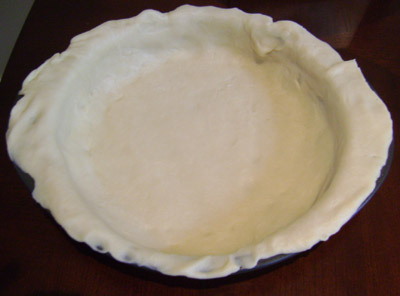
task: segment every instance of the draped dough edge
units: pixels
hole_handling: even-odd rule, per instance
[[[134,18],[108,22],[72,39],[70,47],[62,53],[54,55],[25,79],[21,93],[24,97],[20,99],[12,111],[7,134],[8,151],[11,159],[35,179],[34,197],[43,207],[49,209],[56,220],[74,240],[86,243],[97,251],[108,252],[119,261],[141,265],[156,269],[163,273],[171,275],[181,275],[202,279],[226,276],[243,268],[251,268],[261,259],[284,253],[300,252],[308,249],[320,241],[325,240],[335,233],[349,220],[372,190],[388,155],[388,148],[392,140],[392,123],[390,115],[382,101],[369,87],[355,61],[344,62],[333,48],[316,38],[298,24],[288,21],[272,22],[271,17],[255,14],[247,14],[237,9],[221,9],[213,7],[196,7],[185,5],[172,12],[164,14],[149,9]],[[58,143],[57,133],[53,126],[45,125],[53,115],[47,113],[43,107],[50,101],[55,93],[65,91],[67,83],[62,84],[65,88],[54,89],[50,85],[62,81],[68,81],[74,74],[59,65],[69,65],[69,70],[78,67],[81,56],[90,55],[91,50],[113,40],[114,35],[134,27],[161,24],[165,25],[174,19],[187,15],[194,19],[223,18],[230,21],[233,26],[246,21],[251,28],[260,32],[259,28],[270,28],[279,34],[294,50],[298,51],[305,63],[311,60],[328,79],[337,92],[344,107],[342,119],[346,122],[342,156],[337,165],[337,171],[323,198],[319,199],[308,212],[295,222],[271,235],[257,245],[242,249],[235,253],[226,255],[197,257],[173,255],[159,252],[134,245],[113,232],[89,210],[79,197],[63,165],[62,156],[57,147]],[[56,108],[62,108],[61,103],[57,103]],[[101,244],[101,251],[97,248]],[[48,137],[53,133],[54,137]]]

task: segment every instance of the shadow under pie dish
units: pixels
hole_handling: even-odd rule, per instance
[[[133,18],[108,22],[73,39],[67,50],[52,57],[25,79],[21,92],[22,97],[12,110],[7,137],[9,157],[35,180],[33,196],[75,240],[84,242],[96,250],[110,253],[116,260],[148,267],[170,275],[182,275],[195,278],[216,278],[254,267],[259,261],[281,254],[301,252],[336,233],[353,215],[374,189],[382,168],[387,161],[389,145],[392,141],[392,123],[385,105],[367,84],[355,61],[345,61],[327,44],[317,39],[299,25],[289,21],[273,22],[269,16],[245,13],[237,9],[184,6],[165,14],[148,10]]]

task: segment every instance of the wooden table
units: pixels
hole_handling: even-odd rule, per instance
[[[33,201],[29,192],[22,183],[7,155],[4,136],[10,111],[22,82],[28,73],[53,54],[64,50],[73,36],[90,29],[107,20],[131,17],[148,8],[169,11],[182,4],[180,0],[158,1],[97,0],[93,1],[63,0],[36,0],[19,38],[0,85],[0,120],[1,134],[0,183],[1,187],[0,210],[0,295],[7,295],[232,295],[373,295],[400,295],[400,243],[399,168],[400,170],[398,137],[395,144],[395,157],[387,180],[369,204],[337,234],[311,250],[281,266],[244,276],[205,281],[192,280],[181,277],[169,277],[118,263],[109,258],[93,252],[85,245],[73,242],[41,207]],[[368,81],[388,106],[394,120],[395,134],[399,135],[400,104],[400,2],[359,0],[353,1],[240,1],[197,1],[188,1],[195,5],[213,5],[221,7],[238,7],[248,12],[257,12],[271,15],[275,20],[288,19],[298,22],[319,38],[331,44],[346,59],[356,58]]]

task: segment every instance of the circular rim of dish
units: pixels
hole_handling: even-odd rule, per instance
[[[324,241],[337,232],[370,198],[377,189],[377,181],[388,158],[388,148],[393,139],[392,135],[392,123],[387,109],[366,82],[355,61],[343,61],[337,52],[296,23],[286,21],[273,23],[270,17],[255,14],[247,14],[235,9],[181,7],[166,15],[150,10],[130,19],[107,23],[72,39],[68,54],[57,54],[25,79],[22,92],[25,95],[24,102],[14,109],[10,121],[7,143],[11,159],[17,162],[21,159],[21,167],[31,168],[27,170],[30,174],[33,166],[27,166],[31,150],[25,150],[31,147],[20,142],[24,134],[20,132],[32,127],[39,115],[23,116],[27,104],[36,96],[31,93],[41,87],[48,90],[47,84],[37,80],[45,70],[45,82],[54,81],[52,75],[57,73],[57,64],[65,62],[68,67],[70,59],[66,60],[66,55],[74,61],[88,62],[80,57],[84,52],[95,47],[96,42],[86,43],[94,39],[94,41],[103,40],[110,37],[109,32],[118,28],[119,32],[138,32],[137,26],[134,30],[124,31],[128,24],[154,25],[153,21],[161,25],[174,17],[181,21],[191,19],[196,16],[198,20],[204,21],[214,20],[213,17],[223,17],[224,22],[228,19],[232,29],[238,20],[250,25],[251,40],[256,43],[255,51],[259,55],[267,54],[278,46],[280,51],[282,43],[285,41],[285,48],[296,53],[295,57],[301,67],[304,67],[316,75],[327,74],[324,77],[334,84],[334,94],[336,92],[340,102],[332,103],[332,98],[329,97],[326,99],[334,108],[334,115],[340,115],[339,122],[344,121],[345,129],[338,129],[345,134],[346,153],[340,158],[340,182],[336,176],[332,179],[338,183],[328,197],[318,202],[301,219],[257,245],[251,246],[250,256],[241,256],[248,250],[220,256],[205,256],[198,258],[186,258],[178,253],[172,256],[159,250],[150,250],[153,253],[148,257],[150,251],[143,248],[138,251],[139,260],[134,260],[140,264],[160,267],[160,271],[168,274],[181,274],[193,278],[210,278],[222,277],[234,273],[242,267],[244,271],[247,266],[250,270],[259,262],[270,265],[274,257],[277,262],[289,255],[275,255],[280,253],[291,253],[308,249],[320,241]],[[57,221],[75,240],[84,241],[94,249],[100,252],[109,252],[119,261],[131,261],[122,255],[119,248],[98,248],[109,240],[115,246],[122,242],[124,248],[130,247],[124,239],[116,236],[107,229],[104,229],[103,238],[88,237],[103,222],[95,220],[82,206],[76,191],[74,211],[77,210],[80,216],[72,223],[64,224],[70,217],[63,213],[66,200],[70,203],[70,196],[59,196],[57,191],[49,191],[41,199],[37,199],[42,206],[47,208],[47,202],[54,200],[54,196],[57,196],[57,202],[53,208],[49,207]],[[38,177],[38,188],[43,188],[43,178],[50,175],[41,175],[40,168],[44,168],[52,158],[46,158],[41,163],[36,160],[32,163],[40,166],[31,173],[34,178]],[[53,168],[44,170],[64,186],[53,186],[54,190],[67,188],[67,179]],[[269,39],[271,32],[281,39],[275,39],[272,47],[262,43],[264,37]],[[46,92],[40,107],[48,107],[45,103],[55,94],[54,92]],[[176,269],[169,273],[171,266],[177,267],[187,260],[194,266],[184,265],[182,270]],[[335,114],[336,105],[346,102],[346,108],[338,114]],[[52,146],[39,152],[34,150],[36,157],[51,151]],[[92,226],[82,227],[82,221],[90,221]],[[33,142],[38,148],[41,143],[36,137]],[[226,262],[228,265],[218,265],[224,262],[218,259],[230,260]],[[311,60],[313,68],[309,68],[305,66]],[[53,132],[53,127],[40,132]],[[204,266],[213,263],[211,269]],[[297,230],[309,229],[307,233]],[[378,138],[375,145],[372,139]],[[56,161],[62,155],[56,155]],[[364,162],[368,156],[368,162],[364,165]],[[28,96],[26,92],[29,89],[31,92]],[[361,113],[357,111],[360,106]],[[45,184],[51,184],[46,180]]]

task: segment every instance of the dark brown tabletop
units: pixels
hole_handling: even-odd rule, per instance
[[[325,242],[281,265],[245,275],[205,281],[166,276],[119,263],[103,255],[94,252],[85,245],[73,241],[31,197],[29,192],[22,182],[7,155],[5,137],[10,111],[24,78],[33,70],[53,54],[65,50],[72,37],[108,20],[131,17],[148,8],[169,11],[184,3],[178,0],[162,1],[95,0],[91,1],[65,0],[36,0],[21,33],[0,84],[0,125],[1,129],[0,178],[1,191],[0,206],[0,295],[213,295],[400,295],[400,211],[399,192],[400,184],[399,141],[395,139],[395,155],[390,173],[380,190],[360,212],[335,235]],[[199,0],[185,2],[196,5],[212,5],[220,7],[237,7],[247,12],[256,12],[270,15],[276,20],[293,20],[302,25],[312,33],[338,50],[344,59],[356,59],[369,83],[387,105],[394,121],[394,136],[399,134],[400,104],[400,1],[372,1],[368,0],[342,1],[311,0],[297,1],[247,1],[203,1]]]

